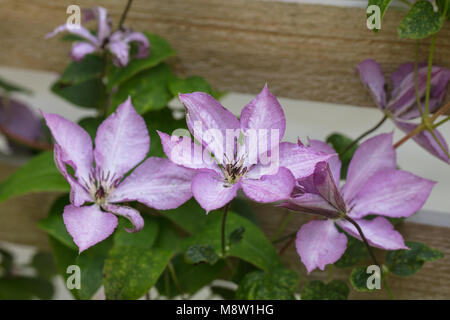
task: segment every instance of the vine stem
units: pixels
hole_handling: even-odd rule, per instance
[[[433,129],[434,129],[438,127],[446,122],[450,120],[450,116],[447,116],[446,118],[440,121],[435,124],[433,124]]]
[[[394,149],[398,148],[400,146],[408,140],[425,129],[425,126],[422,124],[420,124],[413,130],[406,135],[400,140],[396,143],[394,145]]]
[[[341,158],[350,150],[362,139],[379,128],[387,119],[388,118],[386,114],[375,126],[368,130],[363,133],[345,148],[343,152],[342,152],[340,156]]]
[[[226,220],[230,203],[229,203],[225,205],[223,209],[222,221],[221,230],[221,235],[222,253],[223,257],[225,257],[226,249],[226,241],[225,237],[226,233]]]
[[[127,4],[122,14],[118,27],[118,29],[121,29],[125,20],[132,3],[133,0],[128,0]]]

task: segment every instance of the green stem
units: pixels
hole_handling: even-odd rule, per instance
[[[430,50],[428,61],[428,62],[427,83],[425,101],[425,116],[429,117],[429,102],[430,98],[431,80],[431,74],[433,58],[434,51],[436,38],[436,33],[432,35]]]
[[[222,252],[223,257],[225,257],[226,251],[226,220],[228,212],[229,207],[229,203],[224,206],[222,219],[221,234]]]
[[[287,235],[281,237],[272,241],[273,244],[284,241],[285,240],[293,237],[296,236],[297,232],[296,230],[295,232],[293,232]]]
[[[434,124],[433,125],[433,129],[434,129],[438,127],[446,122],[450,120],[450,116],[447,116],[446,118]]]
[[[430,129],[432,130],[428,130],[432,136],[433,138],[442,150],[447,156],[449,158],[450,158],[450,154],[449,153],[442,143],[441,142],[437,137],[434,131],[434,130]]]
[[[176,287],[180,294],[182,294],[183,291],[182,290],[180,284],[176,275],[175,271],[171,262],[168,263],[168,268],[173,281]]]
[[[346,153],[350,150],[362,139],[366,136],[378,129],[387,119],[387,118],[386,114],[375,126],[368,130],[363,133],[345,148],[344,150],[340,155],[341,160],[344,155]]]

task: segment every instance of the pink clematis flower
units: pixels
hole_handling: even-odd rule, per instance
[[[386,82],[379,64],[373,60],[367,59],[360,63],[357,69],[360,75],[361,81],[367,86],[371,93],[377,106],[388,116],[392,119],[397,127],[406,133],[413,131],[419,125],[411,121],[420,117],[419,105],[417,106],[415,90],[414,63],[406,63],[401,65],[398,70],[391,74],[391,80],[392,88],[389,99],[387,96]],[[429,107],[430,114],[437,111],[445,96],[447,84],[450,80],[450,70],[439,66],[433,66],[431,72],[431,85]],[[424,131],[414,136],[413,140],[430,153],[449,164],[450,160],[433,137],[431,133],[427,131]],[[428,67],[425,63],[418,65],[418,90],[421,102],[420,108],[424,109]],[[434,134],[448,152],[448,147],[444,138],[438,130],[434,128]]]
[[[118,205],[123,202],[137,201],[156,209],[163,210],[175,208],[187,201],[192,196],[190,185],[193,175],[192,170],[177,166],[167,159],[151,157],[141,163],[148,153],[150,140],[145,122],[141,116],[137,114],[129,98],[98,127],[94,150],[88,133],[78,125],[58,115],[42,113],[55,141],[54,154],[57,167],[71,186],[70,198],[71,204],[65,207],[63,217],[67,229],[81,252],[110,236],[118,224],[116,215],[128,218],[132,223],[135,229],[125,229],[129,232],[136,232],[142,229],[144,222],[138,211],[130,207]],[[65,167],[70,166],[73,170],[73,176]],[[127,177],[128,171],[134,169]]]
[[[134,42],[138,43],[138,49],[137,58],[143,58],[148,57],[150,45],[148,39],[143,33],[137,32],[132,32],[130,29],[124,28],[113,33],[111,31],[111,20],[105,8],[101,7],[95,7],[95,8],[83,11],[84,22],[94,19],[98,21],[97,33],[94,36],[86,27],[67,24],[59,26],[53,31],[46,35],[46,39],[52,37],[61,32],[66,31],[85,39],[85,41],[78,41],[73,44],[71,52],[71,58],[75,61],[81,61],[85,55],[106,50],[112,53],[114,65],[123,67],[127,65],[129,61],[130,42]]]
[[[324,270],[325,265],[334,263],[343,255],[347,246],[347,237],[336,228],[335,223],[350,235],[360,240],[360,236],[355,226],[342,217],[347,215],[358,223],[370,245],[387,250],[407,249],[400,233],[396,231],[388,220],[380,216],[393,217],[407,217],[418,211],[423,205],[427,199],[435,182],[418,177],[408,172],[396,169],[396,155],[392,143],[392,134],[380,134],[362,143],[355,153],[350,163],[346,182],[341,188],[339,182],[341,163],[336,156],[328,162],[320,162],[315,167],[313,175],[303,179],[299,179],[291,199],[281,205],[292,210],[319,215],[328,218],[324,220],[314,220],[303,225],[297,233],[296,245],[297,251],[308,272],[318,268]],[[330,146],[323,142],[313,141],[312,148],[331,153],[335,151]],[[380,215],[372,220],[362,219],[368,215]]]
[[[193,196],[207,212],[220,208],[230,202],[241,188],[248,197],[258,202],[274,202],[288,198],[295,184],[293,172],[298,176],[311,175],[317,162],[326,160],[332,156],[290,143],[280,143],[285,131],[286,122],[283,110],[276,98],[266,87],[243,109],[239,120],[210,95],[199,92],[179,96],[187,111],[186,118],[189,129],[196,140],[203,144],[198,146],[188,137],[175,137],[159,132],[164,150],[169,159],[175,163],[198,171],[192,182]]]

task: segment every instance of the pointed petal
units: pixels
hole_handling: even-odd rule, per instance
[[[109,42],[108,47],[109,51],[112,53],[113,57],[113,62],[116,66],[121,67],[123,67],[127,65],[129,61],[129,51],[130,49],[128,43],[123,40],[122,35],[117,33],[121,33],[121,31],[118,31],[112,35]]]
[[[423,131],[413,137],[413,140],[430,153],[445,162],[450,163],[450,159],[442,149],[433,137],[429,131]],[[402,130],[403,132],[408,133],[415,129],[417,126],[417,124],[400,121],[395,121],[396,126]],[[437,138],[447,151],[448,153],[448,147],[447,143],[441,133],[436,129],[433,130]]]
[[[111,22],[108,13],[106,9],[100,6],[95,8],[96,13],[98,21],[97,35],[100,43],[103,43],[106,38],[110,35],[111,31]]]
[[[363,233],[370,245],[387,250],[407,249],[401,234],[395,230],[391,223],[386,219],[382,217],[377,217],[372,220],[367,220],[361,219],[355,220],[359,225]],[[362,240],[356,228],[349,222],[345,220],[339,220],[337,223],[342,229],[352,236],[362,241]]]
[[[193,196],[201,206],[203,208],[208,212],[222,207],[231,201],[236,196],[241,184],[239,182],[232,185],[227,184],[221,176],[215,172],[210,171],[208,172],[202,172],[197,174],[192,181],[192,185],[191,185]]]
[[[69,233],[78,247],[80,253],[85,250],[110,236],[117,226],[118,221],[117,217],[110,213],[104,212],[96,205],[82,207],[78,207],[71,205],[69,205],[64,208],[63,219]]]
[[[363,84],[368,88],[372,95],[378,107],[385,110],[386,104],[386,93],[385,88],[386,84],[385,79],[380,66],[377,62],[371,59],[367,59],[362,62],[358,65],[357,70],[359,72],[360,78]]]
[[[366,183],[355,198],[354,202],[355,206],[352,209],[350,216],[354,218],[361,218],[369,214],[373,214],[382,215],[390,217],[407,217],[417,212],[425,203],[435,183],[433,181],[421,178],[405,171],[392,170],[381,170],[374,174]]]
[[[286,126],[286,121],[283,109],[277,99],[269,90],[266,84],[261,92],[248,104],[243,109],[240,116],[241,128],[245,132],[250,129],[262,133],[262,130],[267,130],[268,137],[271,137],[271,130],[277,130],[279,138],[277,144],[280,142],[284,135]],[[272,149],[277,146],[270,145],[270,138],[268,138],[266,146],[259,146],[264,148],[258,150],[260,154]]]
[[[72,49],[70,55],[73,61],[81,61],[84,57],[86,55],[95,52],[96,48],[95,46],[88,42],[76,42],[72,45]]]
[[[60,148],[58,156],[59,161],[72,167],[75,173],[75,177],[79,180],[80,184],[84,185],[89,184],[91,175],[93,168],[93,155],[91,138],[87,132],[77,124],[70,121],[58,115],[42,112],[42,114],[49,128],[56,143]]]
[[[192,197],[191,186],[191,182],[196,172],[193,170],[181,167],[174,164],[167,159],[151,157],[140,165],[112,192],[108,198],[108,202],[116,202],[138,201],[158,210],[164,210],[176,208],[188,200]]]
[[[318,267],[322,271],[327,264],[331,264],[337,261],[345,252],[347,245],[347,238],[344,234],[339,232],[331,220],[313,220],[303,225],[297,233],[296,244],[296,248],[299,255],[308,272],[309,273]]]
[[[211,151],[219,160],[227,150],[226,145],[227,128],[230,131],[240,129],[240,124],[236,117],[228,110],[223,107],[220,103],[211,96],[202,92],[196,92],[188,94],[180,94],[179,98],[186,108],[186,119],[189,129],[196,139]],[[229,143],[234,143],[234,141],[229,141]]]
[[[342,213],[347,212],[345,203],[334,181],[331,171],[327,162],[319,162],[316,166],[314,171],[313,178],[314,185],[319,194],[326,200]]]
[[[127,219],[133,224],[133,229],[127,228],[124,229],[128,232],[131,233],[139,232],[144,226],[144,220],[138,211],[130,207],[126,206],[122,206],[111,204],[106,204],[102,206],[104,210],[108,211],[109,212],[123,217]]]
[[[136,42],[138,45],[138,52],[136,56],[138,58],[145,58],[149,55],[150,49],[150,44],[147,37],[142,33],[140,32],[131,32],[127,33],[124,39],[125,42]]]
[[[387,134],[380,134],[367,140],[360,145],[356,151],[349,165],[346,182],[342,189],[343,196],[346,203],[350,204],[352,199],[353,199],[365,183],[376,171],[384,169],[396,169],[396,155],[392,143],[393,133],[389,133]]]
[[[81,37],[85,39],[90,42],[98,48],[101,44],[95,36],[91,34],[89,30],[81,26],[79,26],[68,24],[63,24],[54,29],[51,33],[49,33],[44,37],[47,39],[52,37],[61,32],[62,32],[66,31],[70,33]]]
[[[294,211],[305,213],[321,215],[328,218],[333,219],[339,217],[339,214],[334,207],[329,204],[323,197],[317,194],[305,193],[305,194],[294,197],[283,203],[279,206],[287,208]]]
[[[279,160],[280,166],[285,167],[291,171],[295,177],[297,179],[311,175],[314,171],[315,165],[319,162],[326,161],[335,155],[333,155],[315,151],[311,148],[300,146],[294,143],[282,142],[279,146]]]
[[[340,179],[340,175],[341,167],[342,165],[338,155],[334,149],[327,143],[319,140],[309,139],[308,140],[309,145],[311,149],[312,150],[318,152],[322,152],[326,154],[333,155],[332,157],[327,160],[328,165],[329,164],[332,175],[334,180],[336,184],[336,186],[339,186]]]
[[[242,179],[242,187],[245,194],[251,199],[257,202],[268,203],[288,199],[295,185],[295,178],[289,170],[283,167],[280,167],[277,173],[273,175],[266,175],[259,179]]]
[[[129,171],[144,159],[149,149],[150,140],[144,119],[136,112],[131,103],[131,99],[129,98],[118,107],[117,111],[108,117],[100,126],[97,131],[95,142],[96,147],[94,153],[97,170],[101,170],[105,174],[109,173],[117,178],[121,177]]]
[[[194,143],[190,137],[182,136],[183,137],[174,136],[170,136],[167,134],[156,130],[160,137],[163,149],[167,157],[174,163],[178,165],[193,169],[210,169],[220,173],[220,169],[215,161],[211,156],[207,149],[200,145]]]

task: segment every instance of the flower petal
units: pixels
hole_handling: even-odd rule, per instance
[[[338,210],[342,213],[346,213],[346,206],[344,201],[334,181],[331,171],[327,162],[319,162],[315,167],[313,178],[314,185],[318,193],[326,200]]]
[[[107,46],[108,46],[109,51],[113,54],[113,62],[116,66],[121,67],[123,67],[127,65],[129,61],[129,51],[130,49],[128,43],[123,40],[122,32],[121,31],[117,31],[110,37],[110,41]]]
[[[269,137],[271,136],[270,131],[274,130],[278,131],[278,139],[277,144],[280,142],[284,135],[286,126],[286,121],[283,109],[277,99],[269,90],[266,84],[261,92],[248,104],[242,110],[240,118],[241,128],[245,132],[250,129],[255,130],[260,134],[262,130],[266,130]],[[263,149],[258,149],[258,154],[264,153],[272,149],[277,146],[270,145],[270,142],[263,146],[262,144]]]
[[[97,174],[101,174],[100,170],[105,174],[115,175],[116,178],[120,178],[144,159],[149,149],[150,140],[144,119],[136,112],[132,105],[130,97],[119,106],[116,112],[109,116],[100,126],[97,131],[95,142],[96,147],[94,153],[97,170]]]
[[[102,206],[104,210],[115,214],[123,217],[127,219],[133,224],[133,228],[132,229],[128,228],[125,228],[126,231],[130,233],[139,232],[144,226],[144,220],[138,211],[130,207],[126,206],[120,206],[112,204],[106,204]]]
[[[125,36],[124,41],[128,43],[129,42],[136,42],[138,45],[138,52],[136,56],[138,58],[146,58],[149,54],[150,44],[148,39],[143,33],[139,32],[127,32]]]
[[[202,172],[197,174],[192,181],[192,185],[191,185],[193,196],[201,206],[203,208],[208,212],[222,207],[231,201],[236,196],[241,184],[240,182],[231,185],[227,184],[221,176],[215,172],[210,171],[208,172]]]
[[[407,217],[417,212],[424,204],[428,198],[435,182],[418,177],[408,172],[399,170],[381,170],[374,174],[366,183],[355,198],[354,202],[355,206],[352,209],[350,216],[354,218],[361,218],[369,214],[373,214],[382,215],[390,217]]]
[[[299,255],[308,272],[309,273],[318,267],[322,271],[327,264],[331,264],[337,261],[345,252],[347,245],[347,238],[344,234],[339,232],[331,220],[313,220],[303,225],[297,233],[296,244],[296,248]]]
[[[208,94],[201,92],[196,92],[187,94],[180,94],[179,98],[186,108],[186,118],[187,124],[193,136],[212,152],[220,160],[227,149],[225,144],[227,135],[227,129],[230,131],[240,129],[240,124],[236,117],[228,110],[223,107],[218,101]],[[228,141],[228,143],[234,143],[234,141]]]
[[[386,82],[380,66],[377,62],[371,59],[367,59],[362,62],[358,65],[357,70],[359,72],[360,78],[363,84],[367,86],[373,97],[377,106],[381,109],[385,109],[386,105],[386,92],[385,90]]]
[[[49,128],[56,143],[60,148],[58,158],[61,163],[68,164],[74,169],[75,174],[81,185],[88,185],[91,180],[91,174],[93,170],[93,155],[91,138],[87,132],[77,124],[70,121],[58,115],[47,113],[41,111],[46,123]]]
[[[326,161],[335,155],[333,154],[326,154],[322,152],[317,152],[310,148],[298,145],[294,143],[286,142],[282,142],[279,146],[279,160],[280,166],[288,168],[292,172],[296,179],[302,178],[312,174],[317,163],[322,161]]]
[[[347,204],[351,204],[351,201],[356,195],[365,183],[376,171],[384,169],[396,169],[396,155],[392,143],[393,133],[389,133],[387,134],[380,134],[367,140],[360,145],[356,151],[349,165],[346,182],[342,189],[344,199]]]
[[[115,202],[138,201],[158,210],[164,210],[176,208],[188,200],[192,197],[191,186],[191,182],[195,174],[194,170],[189,169],[176,165],[168,160],[163,158],[151,157],[140,165],[112,192],[108,198],[108,202]]]
[[[282,207],[284,207],[294,211],[305,213],[320,215],[331,219],[338,218],[339,214],[334,207],[321,196],[317,194],[310,193],[307,193],[291,198],[287,201],[279,205]]]
[[[433,137],[431,133],[427,131],[423,131],[414,136],[413,140],[431,154],[444,161],[445,162],[450,163],[450,159],[442,149]],[[403,132],[408,133],[414,130],[417,126],[417,124],[400,121],[394,121],[395,125],[403,131]],[[441,133],[436,129],[433,130],[437,138],[447,151],[448,153],[448,147],[447,143]]]
[[[95,36],[90,33],[90,31],[82,26],[80,26],[69,24],[64,24],[59,26],[45,36],[46,39],[50,38],[61,32],[62,32],[66,31],[70,33],[81,37],[85,39],[90,42],[98,48],[101,44]]]
[[[110,213],[104,212],[97,205],[78,207],[71,205],[69,205],[64,208],[63,219],[69,233],[78,247],[80,253],[85,250],[110,236],[112,234],[118,223],[117,217]]]
[[[262,179],[242,179],[242,187],[244,192],[248,197],[257,202],[268,203],[288,199],[295,185],[295,178],[289,170],[283,167],[280,167],[277,173],[273,175],[265,175],[260,178]]]
[[[102,44],[106,38],[110,35],[111,31],[111,21],[109,17],[108,13],[106,9],[100,6],[99,6],[95,8],[95,12],[97,17],[98,22],[97,35],[100,44],[101,43]]]
[[[391,223],[386,219],[382,217],[377,217],[372,220],[367,220],[361,219],[355,220],[359,225],[363,233],[370,245],[387,250],[407,249],[401,234],[395,230]],[[352,236],[362,241],[362,240],[355,226],[346,220],[339,220],[337,223],[342,229]]]
[[[161,140],[162,147],[167,157],[174,163],[192,169],[209,169],[220,172],[220,170],[215,161],[211,156],[208,150],[202,146],[194,143],[190,137],[182,136],[183,137],[174,136],[170,136],[167,134],[157,130]]]
[[[92,53],[97,49],[95,46],[88,42],[76,42],[72,45],[72,49],[70,55],[73,61],[81,61],[84,57],[86,55]]]

